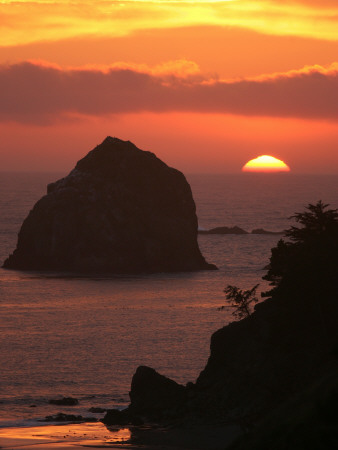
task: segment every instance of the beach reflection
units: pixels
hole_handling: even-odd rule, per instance
[[[0,448],[5,449],[12,449],[18,447],[21,449],[29,449],[36,448],[43,449],[48,448],[53,449],[57,448],[64,449],[73,447],[73,445],[97,446],[122,443],[129,441],[131,435],[129,429],[125,428],[118,430],[108,429],[101,422],[95,423],[88,423],[61,425],[52,425],[36,427],[16,428],[6,428],[0,429]]]

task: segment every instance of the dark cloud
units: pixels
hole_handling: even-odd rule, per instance
[[[88,69],[63,70],[59,68],[35,63],[27,62],[8,66],[0,66],[0,120],[42,124],[51,122],[74,115],[99,115],[132,113],[146,111],[156,112],[179,111],[214,113],[224,113],[253,116],[291,117],[338,120],[338,71],[333,67],[325,70],[317,67],[272,76],[268,78],[227,82],[221,81],[209,81],[196,76],[181,78],[174,75],[158,75],[150,71],[114,67],[108,70]]]

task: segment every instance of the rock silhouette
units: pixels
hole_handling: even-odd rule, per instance
[[[51,404],[55,405],[70,406],[74,406],[79,404],[79,402],[76,398],[70,397],[62,397],[64,398],[56,399],[50,399],[48,403]]]
[[[180,403],[185,399],[185,387],[166,377],[160,374],[150,367],[144,366],[137,367],[137,370],[133,377],[131,385],[130,397],[132,406],[131,411],[133,414],[149,412],[152,415],[156,409],[154,416],[156,418],[161,414]]]
[[[198,232],[201,234],[248,234],[248,232],[237,226],[230,227],[224,226],[220,227],[213,228],[209,230],[199,230]]]
[[[224,226],[220,226],[222,227],[218,227],[207,230],[198,230],[199,235],[200,234],[204,234],[237,235],[249,234],[272,235],[281,235],[285,232],[281,231],[271,231],[260,228],[256,229],[253,229],[250,233],[243,229],[237,226],[230,227]]]
[[[191,189],[183,174],[177,170],[169,167],[152,153],[138,149],[133,143],[108,136],[104,141],[80,160],[68,176],[48,185],[47,195],[39,200],[24,221],[18,236],[17,248],[4,263],[5,268],[25,270],[55,270],[67,272],[94,273],[146,273],[166,271],[190,271],[217,268],[206,262],[199,249],[197,241],[197,219]]]

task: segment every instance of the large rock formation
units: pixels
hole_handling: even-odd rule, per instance
[[[190,187],[182,173],[166,165],[152,153],[140,150],[130,142],[108,137],[80,161],[68,176],[48,186],[47,195],[38,201],[24,222],[19,234],[17,248],[4,263],[5,268],[28,270],[53,270],[100,273],[135,273],[167,271],[189,271],[216,268],[206,262],[199,249],[197,241],[197,217]]]

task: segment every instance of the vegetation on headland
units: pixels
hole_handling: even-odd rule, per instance
[[[314,204],[308,204],[305,212],[297,213],[289,218],[301,223],[302,227],[292,226],[284,232],[286,239],[280,239],[276,247],[271,249],[271,256],[267,274],[262,278],[270,282],[272,289],[266,292],[262,293],[262,297],[293,299],[299,296],[315,297],[319,303],[323,296],[338,295],[338,209],[328,209],[329,204],[324,204],[321,200]],[[243,290],[236,286],[228,285],[224,290],[227,300],[231,303],[218,308],[222,310],[229,306],[235,308],[233,315],[240,319],[250,316],[252,312],[250,305],[257,302],[256,292],[258,284],[251,289]]]
[[[328,205],[319,202],[314,205],[308,205],[307,210],[294,216],[300,227],[290,227],[285,236],[272,251],[269,268],[265,277],[271,284],[272,288],[267,294],[269,298],[255,306],[255,311],[250,310],[255,297],[255,287],[244,292],[233,286],[226,288],[226,295],[233,297],[235,309],[244,304],[244,310],[237,310],[243,318],[224,327],[212,335],[209,361],[195,383],[189,383],[184,387],[158,374],[152,369],[140,367],[134,376],[130,395],[132,403],[125,412],[107,414],[105,423],[131,423],[138,419],[165,424],[186,424],[197,427],[201,424],[222,425],[226,435],[228,426],[237,425],[242,431],[242,438],[232,445],[234,450],[329,450],[338,447],[338,402],[338,326],[338,211],[327,209]]]
[[[226,298],[230,303],[230,305],[224,305],[219,308],[220,311],[229,307],[235,308],[231,314],[240,319],[248,317],[252,314],[252,303],[257,303],[258,299],[256,296],[256,291],[259,285],[257,284],[252,288],[247,290],[243,290],[235,286],[229,285],[222,291],[226,294]]]
[[[234,450],[314,450],[330,450],[338,447],[338,350],[337,331],[338,277],[338,209],[328,209],[328,205],[320,201],[315,204],[309,204],[305,212],[297,213],[292,217],[301,225],[289,228],[285,233],[287,240],[281,239],[272,251],[269,268],[264,280],[270,281],[272,289],[264,294],[276,302],[282,302],[289,305],[291,314],[295,313],[299,320],[300,338],[302,334],[308,339],[307,333],[311,333],[309,326],[313,326],[314,343],[322,352],[322,363],[326,370],[320,371],[312,378],[304,373],[304,389],[299,388],[294,392],[289,393],[284,402],[278,402],[269,414],[263,414],[256,423],[254,428],[230,448]],[[300,323],[302,307],[304,314],[304,323]],[[290,354],[294,351],[290,341]],[[318,351],[314,348],[314,360]],[[291,375],[284,373],[286,377]]]
[[[319,201],[315,204],[309,204],[306,211],[292,216],[301,226],[291,226],[285,233],[287,240],[281,239],[276,247],[272,249],[269,268],[267,274],[262,278],[270,282],[273,288],[263,295],[266,296],[294,298],[296,296],[303,295],[320,298],[326,295],[338,294],[337,268],[338,264],[338,209],[327,209],[329,205]]]

